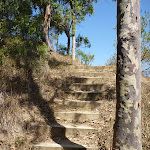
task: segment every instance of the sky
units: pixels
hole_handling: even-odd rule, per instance
[[[82,48],[81,50],[82,50],[87,54],[94,54],[95,56],[95,58],[93,62],[92,63],[93,66],[98,66],[98,65],[102,66],[105,65],[106,61],[113,55],[115,51],[115,47],[112,45],[115,43],[116,37],[116,30],[113,29],[114,25],[115,27],[117,23],[116,17],[117,19],[117,2],[113,2],[112,0],[97,0],[99,1],[95,4],[94,5],[95,14],[91,16],[86,16],[85,21],[84,21],[77,25],[76,30],[76,35],[77,37],[79,33],[80,34],[88,38],[91,43],[91,48],[89,49],[85,48],[87,49]],[[145,10],[150,12],[150,0],[141,0],[141,9],[142,11],[141,13],[142,15]],[[67,43],[67,39],[65,35],[61,35],[60,38],[61,43],[66,45]]]

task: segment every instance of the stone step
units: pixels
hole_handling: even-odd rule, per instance
[[[58,106],[58,104],[61,105],[63,106],[61,107],[65,106],[69,108],[73,107],[71,108],[77,108],[88,109],[93,110],[97,108],[98,107],[102,106],[104,102],[104,100],[100,101],[87,101],[73,100],[65,99],[67,100],[55,100],[55,102]]]
[[[95,120],[99,119],[100,115],[99,113],[92,112],[86,111],[82,112],[84,111],[80,112],[82,111],[71,111],[67,112],[54,112],[55,119],[58,120],[62,120],[72,122],[80,123],[91,120]]]
[[[92,84],[78,83],[73,83],[75,84],[68,85],[68,86],[70,90],[81,91],[103,91],[111,89],[109,88],[111,87],[105,84]]]
[[[107,72],[105,73],[110,72],[116,73],[115,69],[114,68],[110,68],[98,69],[93,69],[89,68],[85,69],[81,68],[83,69],[80,68],[78,69],[73,69],[69,71],[77,71],[78,72],[83,71],[87,72],[85,71],[92,72]]]
[[[54,124],[46,125],[42,125],[38,126],[38,129],[37,130],[39,135],[42,135],[43,133],[50,136],[51,137],[63,137],[61,138],[70,137],[78,137],[80,135],[86,135],[91,133],[95,133],[97,129],[91,127],[85,126],[73,125],[75,124],[71,125],[61,124],[56,123]]]
[[[103,77],[103,76],[105,77],[108,76],[106,77],[115,76],[115,74],[111,72],[106,72],[108,73],[104,72],[96,72],[84,71],[76,72],[78,71],[74,72],[70,72],[71,76],[77,76],[82,77],[80,76],[89,77]]]
[[[89,66],[83,65],[81,66],[73,66],[72,69],[74,68],[75,69],[84,69],[91,70],[89,69],[94,70],[100,70],[101,71],[114,69],[117,67],[110,65],[112,66]]]
[[[88,99],[86,100],[96,101],[105,99],[108,100],[112,100],[116,98],[115,93],[115,91],[111,89],[110,90],[102,92],[96,91],[72,91],[68,92],[68,98],[71,99],[76,99],[81,100]]]
[[[113,84],[111,83],[115,84],[115,82],[116,76],[104,77],[87,77],[81,76],[83,77],[70,77],[66,79],[70,82],[68,83],[78,83],[93,84],[105,84],[103,83],[107,84],[105,83],[109,84]]]
[[[42,142],[44,143],[37,144],[32,147],[32,150],[98,150],[98,148],[94,148],[86,146],[83,146],[78,144],[72,143],[73,144],[64,143],[60,143],[60,144],[48,142]]]

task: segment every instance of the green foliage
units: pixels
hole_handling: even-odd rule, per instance
[[[0,30],[1,38],[4,38],[11,35],[12,36],[17,36],[19,35],[25,38],[29,37],[28,36],[29,29],[31,21],[32,9],[31,1],[28,0],[28,1],[9,0],[8,0],[0,2],[0,13],[1,19],[0,23],[1,27]]]
[[[26,45],[25,41],[23,41],[18,37],[14,37],[16,38],[11,38],[7,39],[6,43],[4,43],[6,44],[2,46],[1,51],[1,56],[9,56],[7,55],[16,56],[14,55],[19,56],[26,55],[27,53],[26,49]]]
[[[36,40],[26,40],[22,39],[19,37],[15,37],[13,38],[8,38],[5,42],[5,44],[1,47],[0,56],[0,62],[3,63],[3,59],[8,56],[15,59],[22,57],[29,57],[27,56],[32,57],[29,55],[33,54],[31,55],[43,56],[47,51],[48,50],[46,44],[40,41]]]
[[[36,55],[40,55],[42,56],[47,50],[45,45],[41,41],[43,35],[42,31],[43,31],[42,27],[43,19],[44,21],[43,15],[40,11],[36,13],[34,12],[37,5],[35,5],[34,0],[19,1],[17,0],[6,0],[0,2],[0,18],[1,16],[0,25],[0,50],[1,48],[0,55],[0,59],[1,63],[3,62],[3,58],[8,56],[12,57],[16,59],[23,56],[24,57],[28,56],[31,51],[35,53]]]
[[[94,55],[89,54],[85,54],[83,51],[79,50],[76,51],[76,56],[80,59],[82,63],[86,65],[90,65],[90,64],[94,59]]]
[[[51,22],[51,26],[53,26],[56,30],[57,32],[61,34],[61,33],[65,32],[66,36],[69,38],[71,38],[71,36],[74,36],[76,32],[76,25],[85,20],[85,16],[88,15],[93,15],[94,13],[94,9],[93,2],[98,2],[95,0],[91,0],[87,1],[83,0],[80,1],[76,0],[61,0],[63,1],[59,1],[60,5],[54,12],[55,15],[52,18]],[[71,47],[68,47],[68,52],[70,48]]]
[[[84,37],[79,34],[77,38],[76,39],[76,46],[77,48],[83,45],[84,44],[86,48],[90,48],[91,46],[91,44],[88,38],[89,37]]]
[[[67,47],[64,45],[60,44],[59,46],[58,44],[58,52],[63,55],[66,55],[67,51]]]
[[[141,17],[141,40],[142,38],[141,42],[141,46],[142,58],[141,57],[142,61],[149,63],[150,66],[150,13],[146,11],[145,12],[143,17]]]
[[[38,45],[37,45],[36,49],[37,47],[37,54],[43,57],[44,54],[48,51],[47,46],[44,42],[42,44]]]
[[[75,24],[77,24],[85,20],[85,16],[88,15],[93,15],[94,13],[94,9],[93,2],[98,2],[95,0],[91,0],[87,1],[83,0],[80,1],[76,0],[71,0],[70,2],[70,6],[71,14],[72,18],[71,21],[74,20],[75,22]],[[75,33],[75,29],[76,30],[73,24],[72,29],[72,37]]]
[[[78,49],[76,52],[76,56],[81,60],[81,62],[87,65],[91,65],[90,64],[94,59],[94,55],[84,53],[84,52]],[[77,48],[82,47],[82,46],[86,48],[90,48],[91,46],[91,44],[88,38],[88,37],[81,36],[80,33],[76,39],[76,46]]]
[[[63,32],[68,33],[69,37],[74,33],[75,35],[76,29],[76,24],[84,20],[86,15],[92,15],[94,12],[93,2],[96,2],[96,0],[91,0],[87,1],[83,0],[82,1],[74,0],[64,0],[60,1],[54,0],[50,1],[44,0],[39,1],[35,0],[17,1],[19,0],[6,0],[4,1],[0,1],[0,19],[1,17],[0,24],[0,59],[7,56],[19,57],[24,56],[28,56],[28,52],[30,49],[34,49],[37,55],[43,55],[46,51],[46,45],[41,42],[44,38],[43,31],[43,25],[46,7],[50,4],[51,6],[51,21],[49,35],[52,35],[54,39],[58,40],[58,36],[55,36],[63,33]],[[64,55],[66,55],[66,47],[63,45],[59,45],[58,51]],[[82,42],[88,47],[90,47],[90,43],[87,37],[85,37]],[[73,26],[72,21],[75,20],[75,24]],[[53,44],[53,40],[49,41]]]

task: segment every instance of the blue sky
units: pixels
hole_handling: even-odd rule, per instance
[[[94,7],[95,12],[94,16],[87,16],[85,19],[85,21],[77,25],[76,37],[80,32],[81,35],[86,36],[87,36],[90,41],[92,46],[91,47],[90,49],[82,49],[84,52],[88,54],[88,53],[93,54],[95,55],[95,59],[92,64],[93,65],[105,65],[105,63],[107,60],[107,59],[111,57],[115,51],[115,49],[113,45],[116,38],[116,32],[113,28],[116,24],[117,8],[117,4],[116,2],[112,2],[112,0],[98,0],[98,3],[94,4],[95,8]],[[145,10],[150,12],[150,0],[141,0],[141,10],[144,11],[146,11]],[[67,39],[63,34],[60,38],[61,43],[65,44],[66,46],[67,42]]]

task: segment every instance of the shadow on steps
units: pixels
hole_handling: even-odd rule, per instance
[[[87,101],[97,101],[101,100],[114,101],[116,98],[115,85],[114,81],[115,82],[114,78],[111,82],[109,79],[98,78],[92,77],[88,78],[84,77],[80,77],[72,76],[67,78],[68,83],[66,91],[69,99],[77,99]]]
[[[28,68],[28,74],[31,90],[30,94],[29,92],[28,106],[36,106],[39,110],[41,114],[44,118],[46,123],[46,126],[49,126],[51,128],[50,135],[49,135],[52,139],[52,140],[58,144],[60,144],[63,148],[64,144],[63,145],[62,141],[57,140],[57,136],[57,132],[62,132],[61,133],[61,136],[65,142],[66,142],[70,145],[76,145],[76,146],[80,148],[78,150],[80,150],[81,147],[82,150],[86,150],[86,148],[71,141],[65,136],[66,130],[66,128],[58,123],[57,122],[54,116],[54,112],[53,112],[52,108],[50,108],[49,102],[43,99],[40,93],[39,88],[36,82],[34,81],[32,73],[32,69],[30,68]],[[52,123],[63,128],[60,129],[64,131],[59,131],[59,127],[58,130],[56,133],[56,130],[53,130],[53,127],[51,125]],[[52,102],[53,100],[57,94],[58,93],[54,94],[54,98],[53,96],[51,100]],[[64,150],[70,150],[72,149],[66,148],[64,146]],[[36,138],[32,140],[33,142],[39,137],[36,137]],[[43,132],[45,132],[44,130]],[[38,136],[38,134],[36,135]]]
[[[22,108],[25,106],[29,107],[28,108],[28,112],[32,118],[32,119],[28,121],[24,121],[24,130],[32,134],[31,132],[34,130],[35,132],[34,133],[35,135],[31,142],[34,143],[41,143],[39,142],[44,141],[43,139],[39,139],[39,136],[41,136],[45,134],[45,132],[49,132],[48,136],[56,143],[60,145],[65,149],[63,150],[70,150],[77,149],[77,148],[71,148],[71,145],[75,146],[73,147],[78,147],[78,149],[78,150],[83,149],[81,150],[85,150],[87,149],[83,146],[75,143],[69,140],[66,136],[66,128],[58,123],[55,118],[53,109],[50,106],[49,101],[46,101],[42,96],[38,85],[34,79],[33,74],[33,70],[30,64],[30,62],[26,61],[23,67],[20,63],[21,62],[18,62],[16,63],[18,68],[24,68],[24,69],[26,72],[26,76],[27,76],[26,80],[22,80],[20,76],[14,78],[8,81],[11,82],[11,88],[8,88],[7,92],[10,93],[22,95],[20,94],[27,94],[29,98],[25,99],[21,99],[20,98],[19,103]],[[30,112],[30,110],[34,107],[32,106],[36,106],[36,107],[40,113],[40,117],[41,115],[44,119],[44,125],[45,125],[47,129],[40,133],[42,131],[38,131],[41,125],[41,121],[37,122]],[[56,131],[52,125],[53,124],[55,124],[57,126],[61,127],[61,136],[63,139],[70,147],[68,148],[65,147],[63,141],[57,139],[57,132]],[[54,95],[51,99],[50,101],[53,102],[54,99],[57,95],[57,90],[56,90]],[[57,62],[56,67],[60,65],[60,63],[58,63]],[[50,131],[45,131],[48,129]],[[48,63],[53,63],[51,62],[50,62]]]
[[[20,91],[18,91],[19,87],[16,87],[16,93],[26,93],[28,94],[28,98],[27,101],[22,100],[21,102],[20,100],[20,105],[22,106],[26,105],[29,107],[27,108],[32,108],[32,106],[36,106],[40,112],[40,115],[43,116],[44,119],[46,123],[46,125],[50,127],[51,128],[51,132],[49,134],[53,141],[62,146],[66,150],[71,150],[71,146],[70,148],[65,148],[63,142],[57,139],[56,136],[57,138],[56,132],[53,128],[51,124],[52,122],[56,124],[55,125],[61,126],[63,129],[62,135],[61,136],[65,141],[66,142],[70,145],[76,145],[78,148],[79,146],[78,150],[83,149],[81,150],[86,150],[86,147],[83,146],[75,143],[71,141],[67,138],[65,134],[66,132],[66,128],[58,123],[55,118],[54,115],[53,109],[50,107],[49,102],[44,99],[41,94],[40,91],[38,84],[35,81],[33,77],[33,71],[29,64],[27,62],[26,65],[26,70],[28,70],[27,73],[27,77],[28,75],[27,81],[22,81],[19,77],[12,80],[12,84],[16,83],[19,81],[20,84],[13,85],[15,86],[22,85],[22,87],[20,87]],[[33,142],[38,140],[39,133],[37,131],[37,134],[35,138],[31,141]],[[57,91],[55,91],[54,97],[52,97],[50,101],[52,102],[57,94]],[[28,124],[32,124],[30,122],[26,122],[25,127],[23,128],[28,129]],[[86,77],[84,80],[80,80],[83,82],[85,82],[87,81]],[[27,87],[28,86],[30,90],[28,90],[25,88],[23,87]],[[36,127],[36,126],[33,125],[33,128]],[[34,118],[33,121],[34,123]],[[39,124],[40,126],[40,121]],[[43,132],[45,132],[44,130]],[[30,109],[29,110],[30,112]]]

